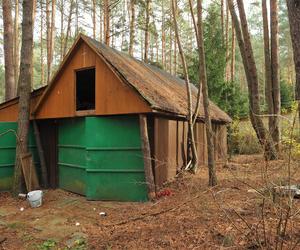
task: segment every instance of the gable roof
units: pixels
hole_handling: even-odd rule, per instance
[[[154,66],[145,63],[130,56],[125,53],[116,50],[91,38],[81,34],[76,40],[74,44],[65,58],[60,68],[51,81],[36,107],[34,113],[38,110],[44,100],[47,96],[59,73],[71,56],[72,52],[80,42],[85,42],[97,55],[101,57],[104,61],[124,82],[135,90],[150,106],[155,111],[160,112],[164,112],[177,115],[186,115],[188,111],[186,89],[185,82],[181,79],[170,74]],[[231,118],[214,103],[210,102],[210,112],[212,120],[223,122],[231,122]],[[193,86],[192,89],[194,104],[197,97],[197,88]],[[199,118],[204,120],[204,110],[202,104],[199,111]]]

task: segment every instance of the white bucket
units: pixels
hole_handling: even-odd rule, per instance
[[[32,208],[36,208],[41,206],[42,204],[42,200],[43,192],[40,190],[34,190],[36,191],[32,191],[27,194],[27,198]]]

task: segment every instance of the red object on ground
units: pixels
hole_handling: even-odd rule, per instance
[[[159,192],[158,191],[157,197],[159,198],[165,196],[169,196],[172,194],[171,190],[167,189],[166,189],[164,190],[163,190]]]

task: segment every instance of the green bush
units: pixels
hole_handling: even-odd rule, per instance
[[[284,81],[281,81],[280,83],[281,101],[281,107],[284,114],[286,109],[287,111],[291,111],[292,105],[293,105],[294,95],[294,88],[293,86],[289,84]]]
[[[237,121],[233,121],[229,128],[228,137],[229,154],[231,155],[236,154],[257,154],[262,152],[262,149],[260,144],[259,143],[255,133],[251,125],[248,121],[241,121],[235,120]]]
[[[286,119],[283,119],[281,123],[281,146],[282,152],[284,156],[289,156],[290,153],[293,160],[294,159],[300,160],[300,131],[298,119],[298,110],[297,108],[298,106],[296,102],[292,102],[289,115],[286,115]]]

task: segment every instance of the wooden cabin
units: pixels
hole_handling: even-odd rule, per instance
[[[49,85],[32,92],[31,97],[31,119],[35,119],[38,125],[47,167],[49,183],[51,188],[60,188],[83,195],[92,200],[105,200],[138,201],[147,200],[147,187],[145,183],[144,164],[144,157],[141,146],[139,115],[144,113],[147,117],[148,131],[150,143],[153,172],[156,186],[160,187],[167,181],[174,177],[186,163],[187,139],[187,99],[184,81],[166,72],[131,57],[124,53],[117,51],[86,36],[80,35],[68,53]],[[0,190],[6,190],[10,188],[12,180],[16,139],[13,133],[9,133],[0,138]],[[227,154],[226,126],[232,119],[211,101],[210,110],[215,136],[215,154],[218,161],[226,160]],[[0,133],[11,129],[16,130],[16,125],[18,110],[18,98],[0,104]],[[198,152],[201,165],[205,165],[207,160],[204,115],[203,106],[200,110],[195,130]],[[37,165],[39,161],[34,136],[31,130],[29,144]],[[197,89],[193,87],[193,95],[196,99]]]

